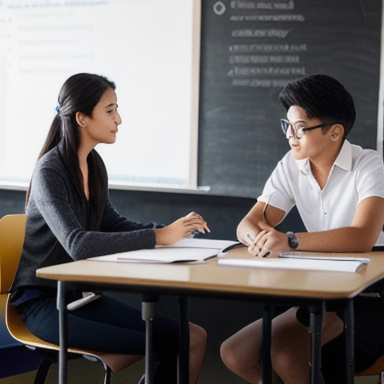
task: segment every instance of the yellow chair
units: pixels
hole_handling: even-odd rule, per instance
[[[8,215],[0,219],[0,285],[2,298],[8,296],[6,307],[6,323],[8,330],[12,337],[29,348],[36,350],[41,356],[40,364],[36,374],[34,384],[44,384],[49,369],[52,363],[58,361],[58,356],[59,346],[45,342],[32,334],[23,322],[21,317],[13,306],[9,304],[9,298],[8,291],[14,278],[19,262],[22,250],[25,232],[26,215]],[[99,361],[103,364],[104,370],[104,384],[110,384],[111,368],[95,353],[77,349],[69,348],[68,351],[71,357],[84,357],[93,361]]]
[[[360,377],[369,376],[378,376],[379,378],[378,384],[384,384],[384,356],[381,356],[373,365],[364,371],[354,375],[357,376],[362,376]]]

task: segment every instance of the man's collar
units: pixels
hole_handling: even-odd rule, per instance
[[[335,165],[347,171],[351,171],[352,167],[352,148],[350,142],[346,140],[345,139],[342,147],[335,161],[334,165]]]

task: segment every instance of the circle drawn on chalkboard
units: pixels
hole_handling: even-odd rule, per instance
[[[216,14],[220,16],[224,14],[226,10],[226,7],[224,3],[220,1],[219,1],[214,4],[213,9]]]

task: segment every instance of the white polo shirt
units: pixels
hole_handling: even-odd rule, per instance
[[[290,150],[278,164],[266,183],[262,195],[257,199],[288,213],[295,204],[307,230],[311,232],[332,229],[351,225],[358,203],[367,197],[376,196],[384,198],[384,167],[382,159],[376,151],[362,148],[345,141],[339,154],[332,168],[327,182],[324,188],[320,188],[311,171],[309,159],[295,160]],[[384,245],[384,233],[382,231],[377,242]]]

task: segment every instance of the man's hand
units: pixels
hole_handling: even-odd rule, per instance
[[[272,227],[268,225],[265,221],[258,222],[258,225],[261,230],[255,238],[252,234],[248,234],[247,238],[248,238],[247,244],[249,245],[248,250],[251,255],[259,257],[264,257],[268,256],[272,252],[280,252],[287,251],[290,249],[288,245],[288,235],[276,230]]]

